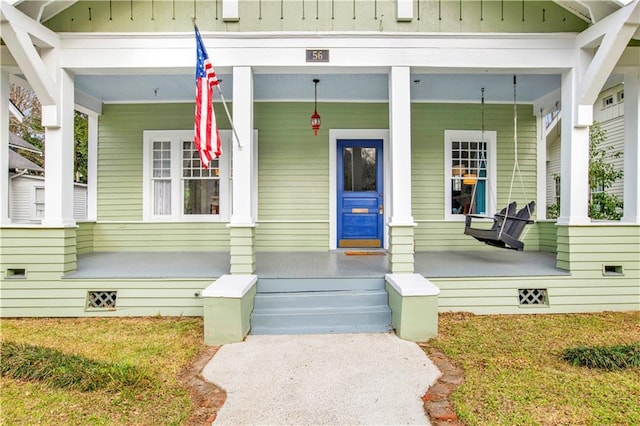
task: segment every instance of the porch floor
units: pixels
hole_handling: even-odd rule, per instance
[[[214,278],[229,273],[230,255],[226,252],[96,252],[77,256],[77,271],[64,276],[71,279],[133,279],[156,278]],[[569,275],[564,271],[556,268],[555,254],[532,251],[520,252],[496,249],[483,251],[439,251],[417,252],[415,256],[415,272],[429,278],[527,276]],[[381,277],[388,272],[388,259],[386,254],[364,255],[348,255],[343,251],[328,251],[324,252],[258,252],[255,257],[258,278],[317,278],[340,277]]]

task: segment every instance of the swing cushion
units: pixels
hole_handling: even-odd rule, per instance
[[[471,227],[472,218],[477,218],[483,216],[467,215],[466,217],[464,234],[469,235],[480,241],[493,246],[501,248],[508,248],[518,250],[523,250],[525,244],[519,239],[526,224],[535,223],[530,219],[535,207],[535,202],[533,201],[526,206],[514,214],[517,208],[516,202],[509,203],[509,206],[503,209],[493,218],[494,222],[490,229],[480,229]]]

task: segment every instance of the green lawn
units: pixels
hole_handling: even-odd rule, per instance
[[[458,416],[468,425],[571,425],[623,425],[640,424],[640,368],[608,371],[573,366],[559,358],[565,348],[579,346],[623,344],[640,342],[640,312],[565,315],[479,316],[464,314],[440,314],[440,336],[428,343],[444,353],[465,370],[466,381],[452,396]],[[114,388],[112,381],[105,388],[89,391],[54,386],[44,381],[27,381],[2,377],[0,424],[13,425],[33,424],[182,425],[195,408],[187,390],[178,379],[179,374],[203,348],[202,319],[153,318],[101,319],[80,319],[4,319],[0,321],[2,341],[34,345],[81,357],[81,361],[97,368],[118,368],[123,365],[129,366],[144,378],[142,391],[139,384]]]
[[[69,355],[78,355],[87,363],[96,362],[116,369],[123,365],[130,366],[146,378],[141,389],[140,384],[132,385],[112,386],[90,391],[54,386],[44,381],[25,381],[2,377],[0,425],[64,425],[68,424],[141,425],[182,425],[194,410],[188,391],[178,380],[179,371],[189,365],[198,352],[203,349],[202,319],[150,318],[105,319],[99,318],[80,319],[1,319],[2,341],[24,343],[55,349]]]
[[[461,420],[468,425],[640,425],[640,368],[610,371],[573,366],[561,359],[562,351],[568,347],[638,343],[640,339],[640,312],[616,313],[607,312],[599,314],[493,316],[475,316],[467,314],[440,314],[439,338],[429,341],[430,345],[440,350],[465,371],[467,381],[452,394],[454,407]]]

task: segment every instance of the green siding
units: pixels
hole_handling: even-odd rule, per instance
[[[225,22],[222,18],[222,1],[207,0],[191,1],[160,0],[106,1],[85,0],[77,3],[46,22],[47,26],[55,31],[74,32],[161,32],[192,31],[191,17],[196,16],[201,30],[226,32],[249,31],[311,31],[440,32],[577,32],[586,28],[587,24],[569,11],[550,1],[526,1],[472,0],[452,1],[426,0],[414,1],[414,19],[409,22],[397,22],[396,17],[396,0],[357,1],[335,0],[286,0],[278,2],[271,0],[241,0],[239,6],[240,19],[236,22]]]
[[[121,105],[105,104],[99,121],[98,166],[98,220],[142,221],[143,130],[188,130],[193,128],[194,105],[188,104],[147,104]],[[228,121],[222,107],[217,103],[216,114],[220,128],[229,128]]]
[[[0,317],[36,317],[41,316],[74,317],[101,316],[109,317],[120,316],[148,316],[152,315],[173,316],[202,316],[203,299],[196,295],[209,285],[213,279],[146,279],[124,280],[120,279],[82,280],[67,279],[57,280],[30,280],[21,282],[6,279],[2,284],[2,303],[0,309]],[[88,291],[117,291],[116,309],[101,310],[97,309],[90,310],[86,309]]]
[[[441,290],[438,308],[442,311],[468,311],[480,314],[499,313],[543,313],[582,312],[612,310],[619,311],[640,309],[640,243],[640,225],[595,224],[584,226],[557,226],[558,252],[558,265],[571,271],[570,275],[558,277],[471,278],[431,279]],[[548,288],[549,307],[518,306],[518,288]],[[603,265],[618,266],[623,267],[623,274],[603,274]],[[544,223],[545,227],[550,228],[551,223]]]
[[[464,222],[445,221],[444,196],[445,177],[447,173],[444,162],[445,151],[444,134],[445,130],[481,130],[481,105],[459,104],[417,104],[412,104],[412,197],[413,215],[418,224],[415,232],[416,250],[427,250],[484,249],[485,245],[476,242],[470,237],[463,235]],[[485,105],[485,130],[497,132],[497,193],[495,201],[498,208],[507,205],[509,201],[517,201],[519,206],[524,206],[529,201],[536,199],[536,124],[531,105],[518,105],[518,160],[521,171],[520,176],[516,173],[511,198],[508,197],[514,162],[513,107],[509,105]],[[536,226],[529,226],[525,231],[525,245],[528,250],[538,250],[538,231]]]
[[[77,222],[78,227],[76,231],[77,253],[79,255],[81,254],[93,252],[94,244],[93,238],[94,228],[94,222]]]
[[[556,226],[555,221],[540,221],[536,223],[539,233],[539,250],[547,252],[556,252],[557,240],[556,230]]]
[[[58,279],[64,274],[76,270],[76,228],[51,228],[31,227],[29,228],[3,228],[0,243],[0,276],[3,280],[3,292],[5,288],[4,282],[12,282],[21,283],[42,278],[51,279]],[[7,269],[25,269],[27,278],[6,279]]]
[[[102,223],[95,223],[94,232],[94,251],[228,251],[229,245],[229,230],[225,223],[197,222],[158,222]]]
[[[313,136],[308,123],[310,103],[284,103],[256,103],[254,107],[254,123],[259,132],[259,202],[256,238],[258,250],[323,250],[328,247],[329,207],[329,129],[388,128],[388,105],[384,103],[321,103],[319,107],[324,121],[318,136]],[[197,236],[197,226],[205,226],[213,236],[204,247],[225,248],[228,244],[222,240],[229,234],[218,224],[144,224],[139,222],[142,216],[142,132],[146,129],[182,129],[191,127],[193,110],[190,104],[157,105],[106,105],[100,124],[98,213],[100,221],[135,222],[128,224],[99,224],[94,233],[94,250],[126,250],[167,249],[167,241],[173,239],[179,250]],[[412,109],[412,133],[413,213],[417,222],[444,219],[444,129],[480,129],[480,105],[440,104],[413,104]],[[498,205],[506,204],[513,160],[513,111],[510,105],[487,105],[486,110],[486,129],[498,131]],[[519,106],[519,158],[528,199],[535,198],[535,122],[530,106]],[[416,230],[417,250],[442,249],[443,234],[449,248],[468,248],[469,238],[462,235],[460,223],[420,223]],[[532,226],[527,235],[527,249],[537,249],[537,232]],[[524,205],[524,195],[517,180],[512,198]],[[177,235],[183,229],[185,236]],[[221,120],[221,128],[227,124]]]

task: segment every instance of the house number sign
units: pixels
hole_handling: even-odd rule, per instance
[[[306,62],[329,62],[329,49],[306,49]]]

